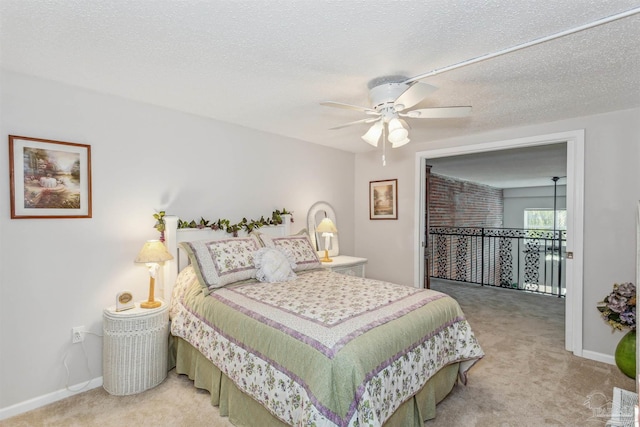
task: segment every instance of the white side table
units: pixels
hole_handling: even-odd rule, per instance
[[[116,313],[115,307],[110,307],[104,310],[103,321],[103,388],[112,395],[127,395],[139,393],[160,384],[167,376],[169,318],[168,304],[162,302],[160,307],[152,309],[142,309],[137,302],[134,308]]]
[[[365,258],[352,257],[348,256],[341,255],[337,256],[331,257],[333,261],[328,263],[322,263],[323,268],[339,273],[359,277],[365,277],[365,264],[369,261]]]

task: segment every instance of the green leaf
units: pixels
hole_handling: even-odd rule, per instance
[[[230,220],[226,219],[219,219],[213,223],[202,216],[197,224],[194,219],[189,222],[178,219],[178,228],[202,228],[209,227],[215,230],[223,230],[236,236],[240,230],[244,229],[248,232],[261,227],[269,225],[275,225],[282,224],[282,215],[286,214],[291,215],[292,213],[283,208],[282,212],[278,209],[272,212],[271,218],[266,218],[262,215],[259,220],[248,220],[245,216],[238,224],[231,224]],[[165,227],[163,218],[165,214],[163,211],[154,214],[154,218],[158,220],[155,227],[160,231],[164,231]]]

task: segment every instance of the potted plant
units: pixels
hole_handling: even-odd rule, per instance
[[[636,371],[636,336],[635,332],[636,322],[636,286],[632,283],[625,283],[619,284],[615,283],[612,292],[605,297],[604,300],[597,304],[597,308],[600,312],[603,318],[612,328],[612,332],[616,330],[629,330],[623,337],[617,345],[615,355],[616,364],[623,373],[628,376],[635,379]]]
[[[165,211],[160,211],[156,213],[153,216],[156,220],[154,227],[160,233],[160,237],[159,240],[164,243],[165,239],[164,233],[166,228],[164,217],[165,215]]]

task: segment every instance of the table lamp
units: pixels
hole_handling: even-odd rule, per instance
[[[329,217],[325,217],[320,223],[316,229],[316,232],[321,233],[323,237],[325,237],[324,257],[319,261],[324,262],[332,262],[333,260],[329,258],[328,251],[329,246],[334,233],[337,233],[337,229]]]
[[[155,290],[155,278],[159,267],[159,263],[173,259],[173,257],[167,250],[164,244],[159,240],[149,240],[144,245],[134,261],[137,263],[145,263],[149,269],[150,279],[149,295],[148,300],[140,303],[140,308],[156,308],[160,306],[162,302],[154,300]]]

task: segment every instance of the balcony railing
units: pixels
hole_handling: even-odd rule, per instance
[[[469,227],[431,227],[430,229],[430,276],[434,278],[446,279],[479,284],[489,286],[503,287],[564,297],[566,291],[564,274],[566,230],[545,230]]]

